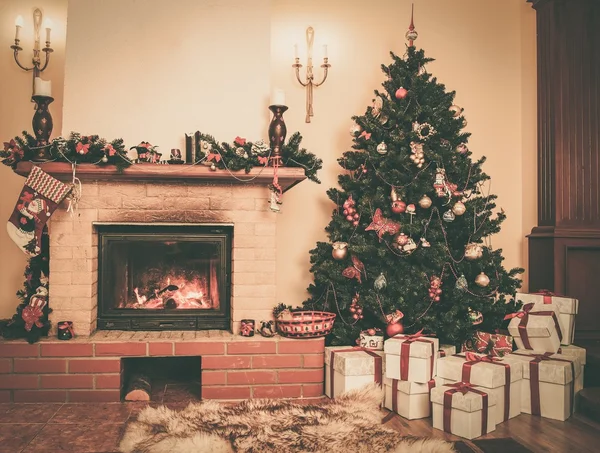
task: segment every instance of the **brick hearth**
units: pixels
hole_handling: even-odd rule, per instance
[[[89,337],[81,337],[68,341],[46,339],[37,344],[31,345],[21,341],[0,341],[0,402],[118,402],[121,398],[123,382],[122,357],[134,357],[199,356],[198,365],[201,369],[202,399],[230,400],[252,398],[311,398],[323,395],[323,375],[324,339],[293,340],[279,337],[271,338],[245,338],[222,331],[172,332],[139,332],[101,331]]]

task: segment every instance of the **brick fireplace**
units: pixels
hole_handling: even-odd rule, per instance
[[[238,335],[240,320],[247,318],[259,320],[272,318],[272,310],[276,303],[276,215],[269,210],[267,185],[273,175],[254,168],[250,174],[236,174],[241,179],[253,178],[252,184],[241,184],[224,172],[212,172],[208,167],[137,165],[117,174],[116,170],[81,164],[77,174],[83,185],[82,197],[74,214],[69,213],[65,203],[55,212],[49,223],[50,245],[50,319],[54,328],[58,321],[73,320],[77,337],[70,341],[57,341],[54,329],[49,338],[31,346],[21,341],[0,341],[0,401],[119,401],[122,396],[124,381],[122,357],[187,356],[197,358],[201,373],[202,398],[237,399],[255,397],[315,397],[323,394],[323,339],[300,340],[256,337],[249,339]],[[163,331],[98,330],[98,224],[137,225],[231,225],[233,229],[231,252],[230,324],[227,330]],[[286,190],[305,178],[301,169],[281,168],[278,180]],[[45,163],[41,168],[59,179],[70,181],[71,166],[60,163]],[[20,163],[16,173],[29,174],[31,163]]]

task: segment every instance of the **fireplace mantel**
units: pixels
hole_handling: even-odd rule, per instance
[[[151,181],[155,182],[182,181],[193,183],[201,183],[242,184],[246,182],[259,185],[272,183],[273,177],[273,168],[255,167],[247,174],[243,170],[230,172],[223,170],[212,171],[209,167],[202,165],[169,165],[147,164],[134,164],[120,173],[115,166],[109,165],[103,166],[91,164],[78,164],[76,174],[80,180],[95,181],[107,180],[116,181]],[[59,162],[50,162],[34,164],[30,162],[19,162],[15,172],[22,176],[27,176],[33,165],[37,165],[47,173],[60,180],[71,181],[73,174],[71,164]],[[285,192],[306,178],[303,168],[279,167],[278,172],[279,182]]]

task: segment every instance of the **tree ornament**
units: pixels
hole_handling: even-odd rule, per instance
[[[352,136],[356,136],[360,134],[362,130],[361,126],[355,123],[350,128],[350,133]]]
[[[245,153],[245,149],[242,147],[240,146],[236,148],[235,153],[238,157],[243,157],[244,153]]]
[[[416,211],[416,209],[415,205],[411,203],[412,204],[407,205],[406,210],[407,213],[412,216],[415,215]],[[412,224],[412,219],[411,222]]]
[[[342,275],[347,278],[350,279],[356,278],[359,283],[362,283],[362,274],[364,273],[366,279],[366,270],[364,265],[356,256],[352,255],[351,258],[353,264],[342,271]]]
[[[413,122],[413,131],[418,135],[419,139],[424,141],[428,139],[437,132],[432,125],[428,123],[423,123]]]
[[[379,154],[382,155],[388,154],[386,153],[388,152],[387,145],[384,143],[386,142],[381,142],[377,147],[376,149]]]
[[[103,163],[107,163],[108,162],[108,158],[105,154],[104,156],[102,156],[101,160]]]
[[[413,251],[417,248],[417,246],[415,242],[412,238],[409,237],[407,242],[403,247],[403,251],[407,253],[409,253]]]
[[[355,208],[356,202],[353,200],[352,195],[349,195],[347,199],[343,204],[343,213],[347,221],[355,226],[359,225],[358,224],[358,220],[360,217]]]
[[[436,170],[435,178],[433,186],[435,190],[438,197],[450,196],[451,193],[448,188],[448,183],[446,179],[445,169],[438,167]]]
[[[397,322],[386,325],[386,333],[389,337],[393,337],[404,333],[404,328],[402,322],[399,321]]]
[[[414,4],[411,11],[411,22],[409,26],[409,28],[405,35],[406,38],[409,42],[409,46],[412,47],[414,43],[414,39],[415,41],[419,35],[415,29],[414,22]]]
[[[462,113],[464,110],[464,109],[457,105],[451,105],[449,109],[452,113],[454,118],[458,118]]]
[[[445,211],[442,217],[444,221],[449,222],[449,223],[454,221],[455,219],[455,214],[451,211],[453,210],[448,210],[446,211]]]
[[[425,161],[424,156],[423,144],[414,141],[410,143],[411,152],[410,159],[416,164],[418,168],[421,168]]]
[[[373,117],[377,118],[380,116],[383,106],[384,102],[382,97],[377,95],[373,101],[373,103],[371,112],[373,116]]]
[[[395,97],[398,99],[403,99],[407,96],[408,92],[409,91],[402,87],[400,87],[395,93]]]
[[[403,248],[408,242],[409,237],[404,233],[399,233],[393,238],[394,242],[394,243],[399,249],[403,249]]]
[[[466,206],[461,201],[457,201],[452,208],[452,211],[455,215],[460,216],[464,214],[466,210]]]
[[[456,147],[456,151],[461,154],[464,154],[468,152],[469,151],[468,147],[465,143],[461,143]]]
[[[391,192],[390,193],[390,197],[392,201],[397,201],[399,198],[395,187],[392,186]]]
[[[213,162],[210,166],[210,170],[212,171],[216,171],[217,169],[216,165]]]
[[[486,287],[489,285],[490,281],[489,277],[483,272],[482,272],[475,278],[475,282],[478,286],[482,287]]]
[[[248,153],[246,152],[245,151],[242,157],[245,159],[248,159],[249,157]]]
[[[398,214],[402,213],[406,211],[406,204],[404,201],[400,200],[395,200],[397,201],[393,201],[391,205],[391,209],[393,213]]]
[[[375,279],[374,284],[374,289],[377,291],[381,291],[386,288],[387,284],[387,282],[385,276],[382,271],[382,273]]]
[[[398,233],[401,225],[397,222],[384,218],[382,215],[381,209],[377,208],[374,215],[373,214],[373,219],[369,226],[365,228],[365,231],[376,231],[380,242],[381,242],[383,235],[387,233],[391,235]]]
[[[420,238],[421,246],[425,248],[429,248],[431,246],[429,242],[428,242],[426,238]]]
[[[472,325],[478,325],[482,323],[483,321],[483,316],[481,312],[472,310],[470,307],[468,310],[468,315],[470,322],[471,320]]]
[[[464,275],[462,273],[461,276],[457,279],[456,283],[455,288],[460,291],[465,291],[468,287],[468,283]]]
[[[358,293],[355,293],[355,295],[352,300],[351,304],[349,308],[350,312],[353,313],[352,317],[356,320],[364,318],[363,317],[362,312],[362,308],[359,304],[359,301],[360,297]]]
[[[341,260],[346,259],[348,251],[348,247],[347,249],[348,244],[344,242],[334,242],[332,245],[332,257],[336,260]]]
[[[423,195],[419,201],[419,206],[424,209],[428,209],[432,205],[432,201],[427,195]]]
[[[435,302],[439,302],[442,291],[441,287],[442,283],[441,278],[437,276],[433,276],[430,278],[429,297]]]
[[[465,249],[465,253],[464,255],[465,259],[472,261],[481,258],[483,255],[483,249],[481,245],[476,243],[468,243]]]

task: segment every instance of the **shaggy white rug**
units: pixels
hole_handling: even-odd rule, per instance
[[[362,389],[349,392],[335,399],[316,405],[304,405],[282,400],[248,400],[233,406],[228,406],[214,402],[191,403],[188,407],[178,412],[164,407],[144,409],[135,421],[128,424],[119,449],[125,453],[317,453],[444,453],[455,451],[451,443],[436,439],[402,436],[398,431],[387,428],[381,424],[382,417],[379,408],[382,397],[382,388],[377,385],[370,385]]]

